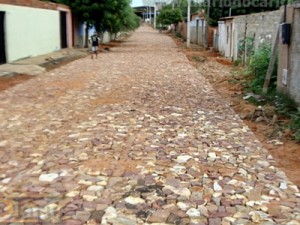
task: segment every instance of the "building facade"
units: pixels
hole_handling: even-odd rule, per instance
[[[0,64],[11,62],[21,59],[49,53],[65,48],[73,47],[72,28],[72,20],[71,11],[68,6],[34,0],[29,1],[25,0],[12,1],[10,0],[0,0]]]

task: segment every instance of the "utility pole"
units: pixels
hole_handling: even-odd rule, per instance
[[[149,19],[149,6],[147,6],[147,22]]]
[[[152,7],[151,4],[149,8],[150,9],[150,13],[149,16],[150,14],[149,20],[150,18],[150,24],[152,24],[152,14],[151,16],[152,11]]]
[[[156,2],[154,2],[154,28],[156,28]]]
[[[209,25],[210,9],[210,0],[208,0],[208,3],[206,15],[206,48],[209,49]]]
[[[187,48],[191,47],[190,46],[190,8],[191,0],[188,0],[187,16]]]

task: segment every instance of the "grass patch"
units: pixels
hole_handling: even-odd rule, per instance
[[[193,55],[192,58],[193,61],[198,62],[204,62],[205,60],[205,58],[201,56],[195,55]]]

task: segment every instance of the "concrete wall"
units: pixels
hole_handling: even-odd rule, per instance
[[[67,47],[73,47],[72,36],[72,23],[71,12],[69,8],[60,4],[44,3],[39,3],[39,1],[27,1],[27,5],[23,6],[17,4],[13,5],[9,4],[0,4],[1,11],[5,11],[5,45],[7,62],[12,62],[24,58],[45,54],[61,49],[60,24],[60,11],[63,11],[67,13]],[[26,1],[14,2],[17,3],[26,3]],[[50,9],[45,9],[48,5]]]
[[[227,19],[223,21],[219,21],[218,26],[218,49],[221,54],[226,57],[232,59],[233,57],[233,39],[232,30],[233,24],[232,19]]]
[[[296,4],[294,5],[289,5],[287,8],[287,13],[286,22],[291,24],[291,41],[290,45],[286,44],[282,44],[282,38],[280,38],[279,49],[278,77],[277,88],[282,91],[287,92],[300,106],[300,4]]]
[[[193,43],[198,44],[203,46],[205,45],[205,41],[206,25],[206,21],[204,19],[198,18],[196,18],[191,21],[191,29],[190,27],[191,33],[191,43]]]
[[[276,11],[259,13],[240,16],[236,16],[228,18],[224,18],[224,22],[226,25],[226,27],[222,27],[222,22],[219,27],[220,30],[219,33],[220,52],[223,52],[224,56],[236,60],[240,57],[240,45],[243,40],[247,39],[250,45],[250,39],[254,40],[252,49],[257,49],[260,44],[265,43],[269,43],[271,44],[275,36],[275,32],[279,24],[281,14],[279,10]],[[228,38],[228,34],[231,36]]]
[[[60,49],[60,29],[59,12],[54,10],[38,9],[36,8],[6,5],[1,5],[1,10],[5,12],[5,35],[6,45],[7,61],[9,62],[17,60],[22,58],[39,55],[54,51]]]
[[[190,35],[190,42],[196,44],[203,45],[201,46],[205,45],[205,40],[206,26],[206,22],[205,20],[198,17],[194,17],[190,22],[190,30],[191,34]],[[178,32],[185,40],[187,37],[187,23],[183,22],[181,22],[177,25],[176,30],[177,34]]]
[[[183,37],[185,40],[187,37],[187,24],[184,22],[180,22],[176,27],[176,32],[180,34],[182,38]]]
[[[253,38],[254,42],[253,41],[253,46],[255,50],[259,47],[259,45],[263,43],[267,43],[272,44],[273,40],[275,37],[276,31],[280,21],[281,14],[279,10],[276,11],[259,13],[248,15],[235,17],[233,21],[233,41],[236,45],[233,45],[233,55],[234,59],[238,59],[238,47],[237,43],[242,40],[246,38],[244,37]]]

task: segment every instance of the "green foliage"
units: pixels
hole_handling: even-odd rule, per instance
[[[95,25],[97,30],[101,32],[108,31],[112,33],[116,33],[120,31],[131,30],[133,30],[139,26],[139,19],[135,14],[133,10],[130,6],[130,1],[128,0],[120,0],[116,1],[116,0],[112,2],[108,1],[104,1],[101,5],[101,11],[98,11],[95,16]]]
[[[176,38],[180,38],[181,40],[182,36],[181,33],[176,32],[175,35]]]
[[[233,64],[235,66],[240,66],[242,64],[242,60],[240,59],[238,59],[234,61]]]
[[[159,14],[157,18],[157,23],[164,25],[177,24],[181,21],[182,21],[182,14],[180,9],[177,8],[173,9],[169,7],[171,6],[166,6],[164,7],[163,7]]]
[[[288,95],[287,94],[282,92],[278,92],[276,95],[275,100],[274,98],[274,103],[278,112],[283,115],[288,116],[289,116],[291,112],[297,112],[297,105],[293,99]]]
[[[187,17],[187,12],[188,0],[174,0],[173,3],[170,4],[169,7],[176,8],[180,9],[183,19]],[[195,1],[191,0],[191,2],[190,9],[191,13],[195,13],[199,11],[201,7],[202,3],[201,5],[198,1]]]
[[[258,49],[250,58],[247,70],[246,69],[246,74],[250,75],[251,79],[248,85],[251,91],[257,94],[261,94],[262,92],[263,87],[265,78],[267,72],[271,54],[271,46],[267,44],[262,44]],[[276,89],[277,70],[275,69],[274,72],[271,77],[271,80],[269,88],[269,92],[271,93],[275,91]],[[277,67],[277,59],[276,61],[275,68],[278,68]]]
[[[187,17],[187,14],[188,0],[173,0],[170,4],[166,5],[161,9],[157,18],[157,24],[161,23],[163,25],[178,24],[176,23],[180,22]],[[201,2],[200,4],[198,0],[191,0],[190,9],[190,13],[195,13],[201,10],[202,8],[202,4]]]
[[[238,58],[243,58],[250,59],[248,58],[254,54],[254,38],[252,37],[247,37],[244,39],[239,40],[238,45]]]
[[[291,119],[291,121],[288,126],[293,132],[294,136],[294,139],[299,142],[300,142],[300,112],[297,107],[297,103],[288,95],[286,93],[278,92],[274,99],[274,104],[276,107],[277,112],[286,117]]]
[[[120,31],[129,30],[133,30],[139,26],[139,18],[135,14],[133,10],[130,6],[130,0],[113,0],[109,1],[89,0],[56,0],[57,3],[62,3],[67,5],[71,7],[73,13],[78,21],[83,22],[87,22],[90,26],[95,25],[97,31],[101,32],[108,31],[112,33],[116,33]]]
[[[298,142],[300,142],[300,113],[297,114],[297,115],[293,117],[292,122],[290,126],[290,127],[294,132],[294,139]]]
[[[192,58],[193,61],[198,62],[204,62],[206,59],[204,57],[196,55],[193,55]]]
[[[269,63],[271,51],[271,46],[266,44],[262,44],[258,49],[251,57],[247,68],[241,71],[233,71],[232,78],[228,81],[231,83],[239,83],[244,86],[244,90],[251,91],[257,94],[257,98],[250,98],[246,100],[253,104],[258,105],[267,104],[274,105],[276,109],[276,113],[282,117],[286,118],[289,122],[285,125],[292,131],[293,135],[293,139],[300,143],[300,109],[295,101],[288,95],[286,93],[276,92],[276,86],[277,72],[275,71],[271,78],[269,89],[270,90],[266,95],[262,95],[262,90],[265,78]],[[277,65],[274,66],[277,68]]]

